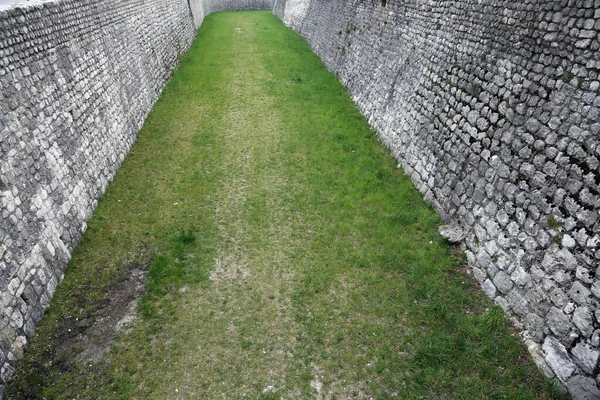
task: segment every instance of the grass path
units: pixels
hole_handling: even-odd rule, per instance
[[[531,363],[521,342],[468,276],[463,259],[436,233],[440,221],[379,142],[338,81],[326,69],[302,39],[267,12],[213,14],[206,19],[195,42],[147,120],[134,147],[102,201],[71,261],[68,272],[26,353],[15,380],[7,390],[8,398],[298,399],[382,399],[389,398],[542,399],[559,398]],[[60,341],[85,331],[129,270],[150,267],[134,321],[118,334],[110,351],[90,361],[80,349],[61,350]]]

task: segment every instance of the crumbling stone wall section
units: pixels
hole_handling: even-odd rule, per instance
[[[87,218],[91,215],[108,183],[125,157],[145,119],[172,73],[191,44],[205,15],[213,11],[261,8],[271,4],[264,0],[219,1],[215,0],[59,0],[20,6],[0,6],[0,398],[4,384],[10,377],[28,336],[32,335],[59,282],[74,247],[85,230]]]
[[[302,35],[330,69],[338,75],[365,116],[426,198],[433,203],[445,221],[460,225],[466,234],[467,254],[475,276],[487,294],[506,310],[515,314],[525,329],[526,342],[544,371],[565,383],[575,398],[599,398],[600,292],[600,90],[600,0],[349,0],[275,0],[274,11],[284,22]]]

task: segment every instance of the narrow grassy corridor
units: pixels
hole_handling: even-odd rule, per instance
[[[521,341],[469,277],[463,258],[438,235],[439,217],[422,199],[352,103],[344,89],[302,39],[268,12],[217,13],[207,17],[195,42],[144,125],[137,142],[103,198],[69,266],[68,272],[27,351],[15,380],[6,393],[8,398],[301,399],[384,399],[388,398],[547,399],[557,396],[530,361]],[[76,345],[66,349],[61,342],[89,329],[116,288],[132,269],[149,271],[132,321],[118,332],[110,348],[93,358]]]

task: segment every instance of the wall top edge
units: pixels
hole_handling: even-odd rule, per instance
[[[34,8],[39,7],[48,3],[56,3],[61,0],[0,0],[0,16],[6,15],[7,13],[11,14],[11,11],[25,9]]]

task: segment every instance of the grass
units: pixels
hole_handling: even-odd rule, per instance
[[[69,265],[67,273],[26,352],[15,379],[7,390],[7,398],[341,398],[395,398],[542,399],[561,398],[532,364],[520,340],[497,307],[492,306],[466,272],[465,260],[438,235],[439,217],[425,202],[354,106],[343,87],[299,37],[266,11],[209,15],[196,40],[148,118],[131,152],[109,187]],[[98,364],[79,360],[75,354],[56,354],[64,319],[93,314],[122,270],[132,263],[151,263],[135,321],[120,333],[111,351]]]

